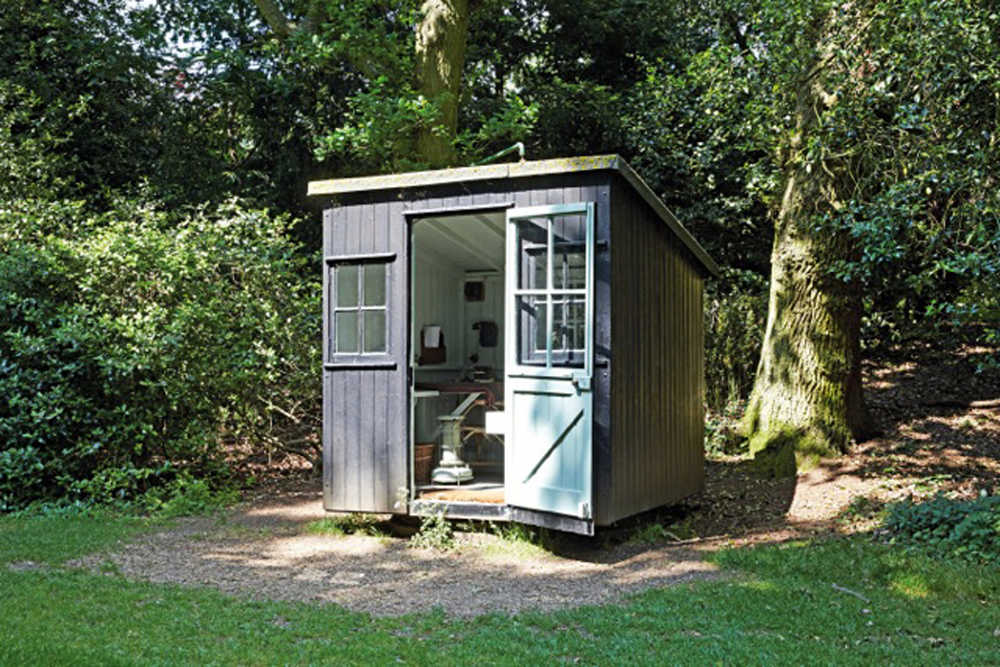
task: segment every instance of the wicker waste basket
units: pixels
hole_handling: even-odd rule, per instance
[[[428,484],[430,481],[432,468],[434,467],[434,454],[436,446],[435,443],[423,443],[415,445],[414,470],[415,468],[415,480],[417,484]]]

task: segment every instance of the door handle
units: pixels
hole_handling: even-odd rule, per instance
[[[591,389],[591,377],[586,374],[574,374],[572,380],[573,384],[579,389],[577,390],[586,391]]]

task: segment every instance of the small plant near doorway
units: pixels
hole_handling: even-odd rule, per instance
[[[409,539],[409,546],[413,548],[433,549],[443,551],[451,550],[455,547],[454,530],[442,511],[424,517],[418,531]]]

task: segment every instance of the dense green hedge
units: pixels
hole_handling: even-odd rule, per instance
[[[239,438],[250,438],[256,444],[315,441],[318,399],[320,308],[318,273],[287,238],[287,220],[231,204],[219,210],[196,212],[183,217],[134,204],[121,204],[108,214],[86,218],[74,204],[20,201],[0,206],[0,510],[16,508],[36,500],[64,498],[104,501],[127,498],[174,479],[182,470],[209,477],[223,472],[222,443]]]

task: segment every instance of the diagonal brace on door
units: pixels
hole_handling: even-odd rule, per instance
[[[563,441],[567,435],[576,425],[580,421],[584,414],[585,410],[581,409],[577,414],[560,434],[538,462],[536,464],[521,483],[527,483],[537,472],[540,468]]]

